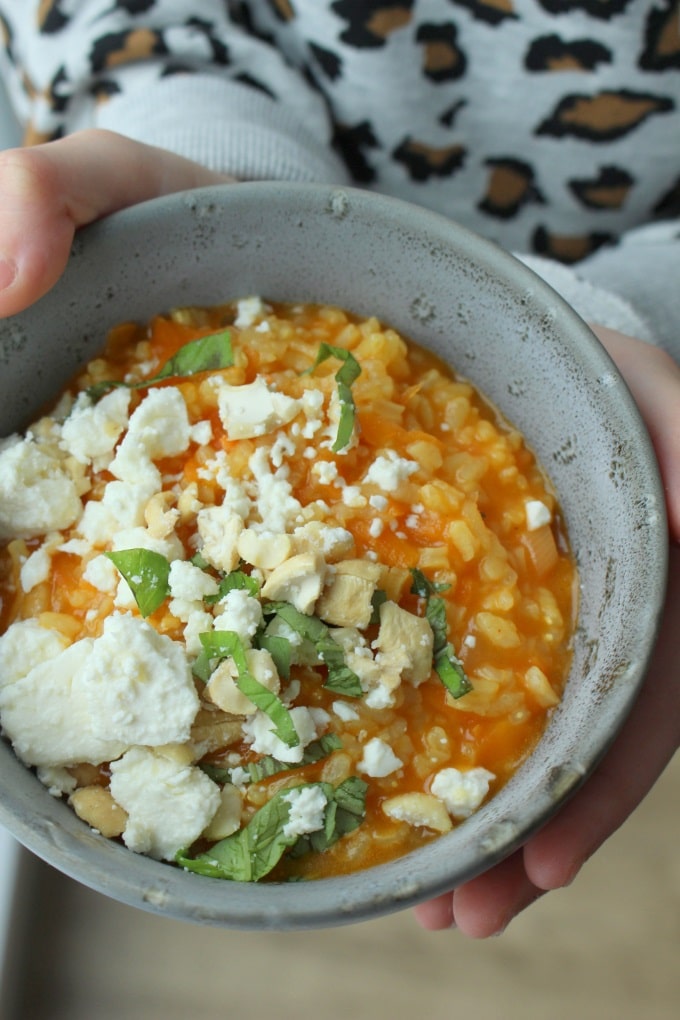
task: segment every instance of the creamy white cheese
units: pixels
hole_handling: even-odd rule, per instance
[[[61,531],[73,525],[80,518],[83,509],[78,485],[62,460],[30,438],[5,443],[0,453],[0,540],[40,535],[53,531]]]
[[[438,771],[431,784],[431,793],[442,801],[450,815],[457,819],[462,820],[468,817],[477,810],[487,795],[491,781],[496,777],[489,770],[479,767],[464,771],[451,767]]]

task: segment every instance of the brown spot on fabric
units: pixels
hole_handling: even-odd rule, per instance
[[[141,28],[125,32],[108,34],[96,40],[91,51],[91,58],[92,70],[96,72],[121,66],[139,60],[148,59],[151,55],[165,54],[166,49],[159,33],[147,28]]]
[[[510,157],[486,160],[486,165],[491,168],[484,197],[478,204],[479,209],[497,218],[509,219],[515,216],[523,206],[530,202],[543,203],[543,197],[535,184],[534,171],[530,164]]]
[[[513,0],[451,0],[451,2],[470,11],[476,19],[492,25],[496,25],[510,18],[516,18]]]
[[[551,233],[544,227],[538,227],[534,234],[532,248],[535,253],[554,259],[565,264],[574,264],[589,256],[602,246],[613,241],[613,236],[603,233],[590,233],[582,235],[562,235]]]
[[[271,0],[271,4],[275,12],[281,21],[288,22],[293,21],[296,16],[292,3],[288,0]]]
[[[119,85],[114,81],[107,79],[103,80],[99,80],[92,88],[90,93],[97,105],[102,105],[109,101],[112,96],[119,94],[121,90]]]
[[[62,130],[55,130],[52,132],[44,131],[40,131],[29,121],[24,130],[22,144],[26,147],[42,144],[58,139],[62,134]]]
[[[532,41],[525,58],[525,67],[531,72],[593,71],[600,63],[611,63],[612,59],[611,53],[605,46],[588,39],[576,40],[565,42],[557,34],[538,37]]]
[[[395,149],[392,154],[394,159],[403,164],[408,171],[411,179],[418,181],[425,181],[433,177],[447,177],[452,175],[463,165],[467,151],[459,144],[442,148],[435,148],[407,137]]]
[[[676,0],[666,0],[665,9],[653,8],[650,12],[645,33],[645,47],[641,55],[639,64],[642,69],[656,71],[680,68],[680,2]]]
[[[590,179],[574,179],[568,183],[572,192],[583,206],[594,209],[622,209],[634,184],[634,180],[628,172],[615,166],[605,166],[600,168],[598,176]]]
[[[438,82],[454,80],[461,77],[465,71],[467,62],[464,54],[457,45],[457,28],[450,23],[440,24],[425,23],[419,26],[416,37],[418,43],[423,45],[423,74],[433,81]]]
[[[385,0],[337,0],[331,5],[334,13],[348,24],[340,36],[341,41],[350,46],[358,48],[382,47],[390,35],[408,25],[412,19],[413,0],[401,0],[390,3]]]
[[[645,122],[649,117],[674,110],[673,100],[661,96],[622,89],[617,91],[603,91],[594,95],[572,94],[562,99],[551,116],[537,128],[536,134],[558,137],[571,136],[586,139],[595,142],[608,142],[625,136]]]

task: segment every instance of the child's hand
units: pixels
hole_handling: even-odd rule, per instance
[[[233,180],[169,152],[106,131],[88,130],[73,134],[61,140],[30,148],[0,151],[0,317],[15,314],[34,302],[53,286],[64,270],[76,229],[117,210],[172,192]]]
[[[671,545],[668,589],[661,631],[642,691],[623,729],[596,771],[569,803],[519,851],[489,871],[455,890],[415,908],[420,925],[431,930],[455,926],[471,937],[484,937],[500,932],[522,910],[548,890],[568,885],[584,863],[639,805],[671,759],[680,742],[680,672],[680,548]],[[670,357],[647,344],[601,327],[593,327],[625,378],[645,420],[656,451],[664,483],[672,542],[680,543],[680,369]]]

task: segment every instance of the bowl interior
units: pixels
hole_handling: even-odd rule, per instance
[[[26,312],[0,324],[0,436],[21,429],[51,400],[79,365],[101,348],[107,329],[124,319],[146,319],[155,313],[182,304],[211,305],[254,293],[273,300],[326,302],[376,316],[443,357],[478,386],[526,436],[558,490],[580,571],[580,607],[572,670],[564,697],[534,755],[497,796],[457,830],[403,859],[350,877],[301,884],[249,886],[193,876],[134,854],[90,831],[63,803],[52,798],[3,743],[0,747],[0,820],[30,849],[64,872],[119,900],[179,918],[233,927],[286,929],[338,924],[401,908],[453,887],[510,853],[556,809],[594,767],[626,716],[642,680],[655,635],[664,593],[667,538],[663,498],[653,453],[627,388],[587,327],[550,288],[512,257],[453,223],[416,207],[356,190],[289,184],[256,183],[211,188],[161,199],[118,214],[78,234],[65,276],[51,293]]]

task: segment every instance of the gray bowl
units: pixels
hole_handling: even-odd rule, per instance
[[[78,366],[100,349],[107,329],[124,319],[140,319],[181,304],[213,304],[254,293],[273,300],[328,302],[378,317],[438,353],[483,390],[527,438],[558,488],[580,573],[580,608],[572,668],[564,698],[535,752],[504,789],[460,828],[402,859],[352,876],[306,883],[246,885],[199,877],[135,854],[89,830],[62,801],[55,800],[3,742],[0,746],[0,821],[33,852],[67,874],[120,901],[179,919],[242,929],[290,929],[320,927],[361,920],[411,905],[461,884],[516,850],[581,785],[609,746],[637,695],[654,641],[664,595],[667,545],[663,497],[651,446],[626,386],[588,328],[550,288],[510,255],[445,219],[410,205],[355,190],[288,184],[255,183],[210,188],[157,200],[113,216],[78,234],[65,276],[51,293],[28,311],[0,324],[0,436],[22,428],[58,391]]]

